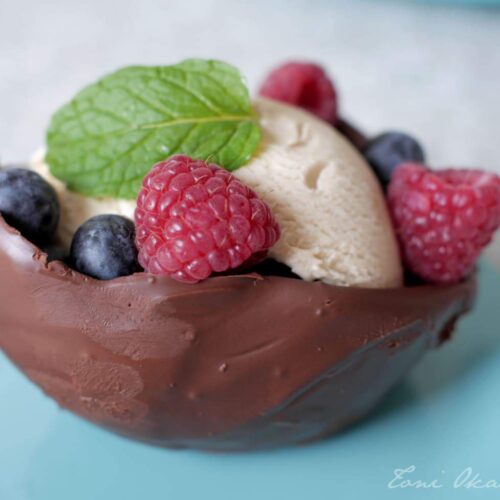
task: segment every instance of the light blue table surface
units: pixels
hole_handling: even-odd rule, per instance
[[[484,7],[493,6],[500,6],[500,0],[412,0],[415,1],[420,1],[420,3],[430,3],[451,4],[455,4],[459,5]]]
[[[453,483],[461,472],[469,468],[484,481],[495,480],[500,485],[500,325],[500,276],[491,268],[483,266],[479,301],[474,312],[462,321],[453,342],[427,356],[374,415],[349,431],[325,441],[303,447],[263,453],[221,455],[157,449],[127,441],[92,426],[61,410],[24,377],[0,354],[0,500],[195,499],[274,499],[391,499],[439,499],[500,498],[500,489],[476,489]],[[394,470],[411,466],[417,469],[407,479],[431,481],[436,478],[443,487],[423,490],[414,487],[389,489],[388,484],[394,476]]]

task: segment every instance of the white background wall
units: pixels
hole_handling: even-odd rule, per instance
[[[334,77],[340,90],[342,112],[371,133],[388,128],[404,128],[423,139],[433,165],[474,166],[500,171],[500,9],[473,9],[427,5],[402,1],[349,0],[91,0],[76,2],[69,0],[0,0],[0,156],[3,161],[27,160],[33,150],[44,141],[44,132],[52,112],[83,85],[120,66],[130,64],[168,64],[192,56],[220,58],[236,64],[246,75],[253,90],[269,67],[284,59],[297,57],[316,60],[324,64]]]

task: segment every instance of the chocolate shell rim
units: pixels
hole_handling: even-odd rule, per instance
[[[0,228],[6,231],[17,238],[20,243],[18,249],[30,250],[32,262],[37,264],[47,272],[59,277],[64,276],[70,281],[74,281],[104,286],[111,286],[121,283],[131,283],[136,280],[150,279],[156,282],[165,282],[179,287],[183,287],[187,290],[192,290],[196,285],[178,282],[167,276],[155,275],[144,271],[108,280],[100,280],[81,273],[60,260],[48,261],[48,254],[42,249],[22,235],[20,231],[8,224],[0,213]],[[258,271],[239,274],[226,274],[207,278],[203,283],[213,283],[219,280],[234,279],[248,280],[246,279],[257,280],[271,278],[296,282],[301,282],[305,284],[313,284],[322,283],[318,281],[307,281],[297,278],[278,275],[262,275]],[[337,288],[353,288],[367,292],[375,293],[382,290],[394,290],[412,288],[450,288],[461,284],[475,277],[475,273],[459,283],[447,285],[424,283],[413,285],[411,287],[405,286],[380,289],[376,288],[356,287],[337,285],[322,284],[328,287]],[[20,254],[11,257],[19,261]]]

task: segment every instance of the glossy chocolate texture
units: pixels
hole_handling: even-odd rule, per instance
[[[48,263],[45,255],[0,219],[0,346],[19,368],[64,408],[117,433],[156,445],[226,451],[273,447],[309,441],[340,430],[368,413],[425,352],[449,338],[455,319],[470,308],[475,294],[475,278],[454,286],[418,286],[387,290],[346,288],[302,281],[286,275],[269,263],[263,267],[268,275],[254,274],[214,277],[194,286],[143,273],[104,282],[81,275],[57,261]]]

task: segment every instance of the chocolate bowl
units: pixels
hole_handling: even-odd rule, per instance
[[[475,292],[475,277],[455,286],[419,286],[388,290],[357,289],[306,282],[288,277],[255,274],[215,277],[194,286],[142,273],[109,281],[97,281],[69,269],[61,262],[47,262],[47,256],[0,219],[0,347],[29,378],[62,406],[92,422],[124,436],[161,446],[227,451],[273,447],[309,441],[337,431],[365,416],[419,359],[426,352],[448,339],[456,319],[471,307]]]

